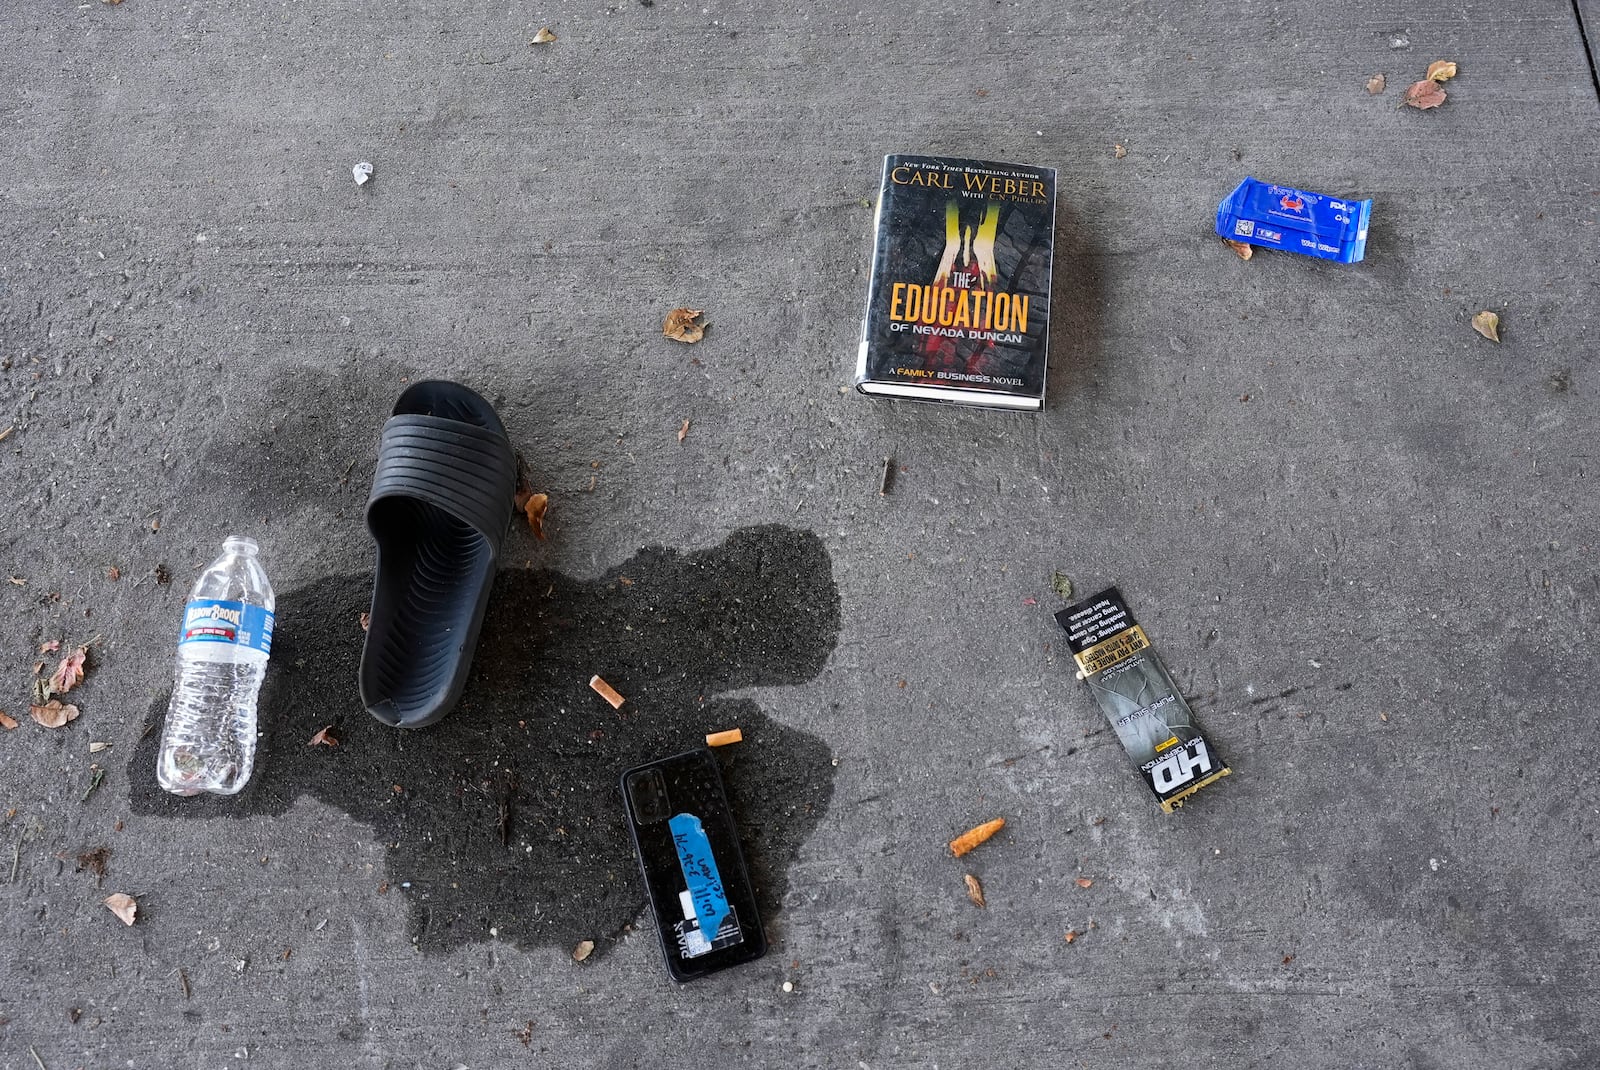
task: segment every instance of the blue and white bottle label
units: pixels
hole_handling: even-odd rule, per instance
[[[261,607],[237,601],[201,599],[188,602],[178,645],[201,642],[237,644],[270,655],[270,651],[275,615]]]

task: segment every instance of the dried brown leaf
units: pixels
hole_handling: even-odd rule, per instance
[[[558,40],[557,35],[547,27],[543,27],[536,32],[529,44],[543,44],[552,43]]]
[[[544,540],[543,522],[548,505],[549,498],[547,494],[530,494],[524,504],[523,509],[534,535],[540,540]]]
[[[677,440],[681,443],[684,441],[691,426],[691,420],[685,417],[677,433]]]
[[[1457,75],[1457,64],[1452,61],[1440,60],[1433,63],[1427,68],[1426,78],[1437,83],[1442,83]]]
[[[1386,76],[1382,73],[1378,73],[1371,77],[1366,84],[1366,91],[1371,95],[1378,95],[1383,93],[1386,88]]]
[[[120,580],[121,576],[121,572],[119,568],[115,566],[108,567],[106,574],[107,579],[114,582]]]
[[[88,654],[88,646],[78,646],[66,657],[61,660],[49,681],[51,692],[57,694],[67,693],[84,679],[86,661]]]
[[[371,617],[370,612],[361,612],[359,619],[359,623],[362,631],[365,632],[370,629]]]
[[[137,902],[135,898],[127,894],[118,892],[106,897],[103,902],[125,925],[130,926],[134,924],[137,911]]]
[[[39,648],[39,653],[53,653],[59,651],[61,644],[61,640],[55,639],[41,644]]]
[[[42,705],[30,705],[30,714],[36,722],[47,728],[60,729],[80,715],[79,707],[70,704],[64,705],[58,700],[53,699]]]
[[[1094,882],[1091,878],[1080,877],[1076,879],[1074,883],[1080,888],[1086,889],[1092,886]]]
[[[112,892],[106,899],[106,906],[125,924],[133,924],[133,916],[139,913],[139,901],[126,892]]]
[[[1127,154],[1127,149],[1125,145],[1120,143],[1116,143],[1113,150],[1115,158],[1120,159],[1125,158]]]
[[[19,726],[19,722],[7,714],[4,710],[0,710],[0,727],[3,727],[7,732],[15,729]]]
[[[1229,239],[1223,238],[1223,242],[1229,247],[1243,260],[1249,261],[1253,255],[1253,248],[1250,244]]]
[[[1446,93],[1440,84],[1430,79],[1424,79],[1409,86],[1405,92],[1403,103],[1419,110],[1425,110],[1438,107],[1448,98]]]
[[[581,962],[587,959],[593,952],[595,945],[594,941],[585,939],[579,942],[571,954],[574,961]]]
[[[1500,340],[1498,334],[1499,316],[1492,311],[1484,310],[1472,316],[1471,327],[1482,336],[1498,344]]]
[[[964,879],[966,885],[968,898],[974,905],[980,908],[986,908],[986,902],[981,883],[975,875],[965,874]]]
[[[1069,930],[1064,936],[1065,943],[1072,944],[1081,934],[1075,930]]]
[[[694,322],[704,315],[703,310],[684,308],[677,308],[668,313],[663,326],[663,334],[671,339],[687,343],[696,343],[704,337],[705,330],[704,325]]]
[[[339,741],[331,733],[334,726],[330,724],[315,733],[308,742],[306,746],[313,746],[322,745],[330,747],[339,746]]]

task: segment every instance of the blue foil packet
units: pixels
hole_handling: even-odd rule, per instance
[[[1265,183],[1247,176],[1218,207],[1216,233],[1227,239],[1350,264],[1363,260],[1372,201],[1343,199]]]

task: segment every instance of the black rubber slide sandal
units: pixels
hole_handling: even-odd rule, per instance
[[[438,721],[454,707],[464,686],[496,572],[497,557],[514,509],[516,462],[505,428],[489,403],[472,389],[449,381],[423,381],[410,386],[397,401],[393,416],[384,425],[365,521],[379,551],[375,586],[359,674],[362,703],[379,720],[395,727],[418,728]]]

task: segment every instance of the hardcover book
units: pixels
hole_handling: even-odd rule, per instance
[[[1055,209],[1056,170],[1026,165],[909,155],[890,155],[885,160],[875,226],[875,243],[866,314],[855,377],[858,390],[867,394],[1023,410],[1042,409],[1045,387]]]

